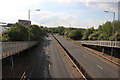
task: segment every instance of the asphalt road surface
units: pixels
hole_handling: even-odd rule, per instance
[[[61,56],[59,52],[59,49],[58,49],[56,44],[54,40],[52,38],[50,34],[49,36],[45,38],[45,40],[43,44],[43,47],[38,46],[38,47],[35,52],[36,53],[36,57],[35,55],[32,60],[31,66],[30,66],[28,71],[29,71],[27,75],[27,78],[31,79],[36,78],[53,78],[51,79],[60,78],[72,78],[72,75],[68,69]]]
[[[93,53],[87,51],[82,49],[81,48],[77,46],[73,43],[67,40],[61,36],[57,35],[54,36],[62,43],[62,44],[69,52],[80,64],[80,65],[84,67],[90,75],[94,78],[118,78],[118,74],[119,76],[120,74],[117,67],[115,67],[110,64],[105,62],[99,58],[94,55],[93,54]]]

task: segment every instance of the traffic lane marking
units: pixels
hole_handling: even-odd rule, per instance
[[[99,65],[96,66],[99,67],[100,69],[104,69]]]

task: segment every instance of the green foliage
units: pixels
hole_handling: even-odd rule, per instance
[[[58,34],[60,35],[64,35],[64,27],[63,26],[59,26],[57,29]]]
[[[28,30],[27,26],[24,25],[20,23],[17,23],[15,24],[11,27],[5,31],[3,33],[3,41],[7,41],[5,40],[9,41],[7,40],[14,41],[22,41],[27,40]]]
[[[115,40],[120,41],[120,21],[116,21],[112,22],[108,21],[102,25],[99,25],[98,29],[94,29],[93,27],[86,29],[81,29],[75,28],[69,27],[71,28],[65,28],[62,26],[61,26],[54,28],[48,28],[47,32],[48,31],[50,33],[57,33],[61,35],[64,35],[72,39],[77,40]],[[114,24],[114,28],[113,26]]]
[[[58,33],[57,30],[57,28],[48,28],[47,31],[49,33]]]
[[[89,35],[88,39],[91,40],[98,40],[98,37],[100,33],[97,31],[93,32],[93,33]]]
[[[92,26],[91,28],[89,28],[85,30],[84,30],[82,39],[84,40],[88,40],[89,38],[87,37],[91,36],[89,35],[93,33],[94,29]]]
[[[81,40],[82,36],[82,32],[79,28],[78,30],[72,30],[68,33],[68,37],[75,40]]]
[[[100,27],[96,30],[94,30],[94,32],[88,36],[85,35],[86,34],[84,34],[86,37],[87,38],[88,37],[89,40],[120,40],[120,22],[116,21],[112,22],[107,21],[105,24],[98,26]],[[86,30],[86,32],[87,32],[87,31]],[[84,37],[83,38],[84,40]]]
[[[47,31],[46,30],[45,28],[37,26],[38,25],[32,25],[26,26],[20,23],[17,23],[15,24],[8,29],[2,33],[2,40],[5,41],[28,41],[29,40],[29,36],[30,36],[30,40],[33,41],[40,41],[43,35],[44,36],[45,35]]]
[[[58,33],[59,35],[63,35],[75,40],[81,40],[82,36],[82,33],[83,29],[71,28],[73,27],[67,28],[62,27],[64,26],[60,26],[56,28],[48,28],[48,32],[51,33]]]

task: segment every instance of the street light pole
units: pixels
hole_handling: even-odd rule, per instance
[[[28,10],[28,19],[30,22],[30,14],[31,10]],[[35,11],[40,11],[40,9],[36,9]]]
[[[114,34],[114,29],[115,31],[114,26],[115,16],[115,12],[105,11],[103,12],[109,13],[113,13],[113,26],[112,24],[113,28],[112,34]],[[114,40],[113,37],[112,40]]]
[[[115,12],[113,12],[113,35],[115,32],[114,22],[115,20]]]
[[[30,22],[30,10],[28,10],[28,19]]]
[[[113,13],[113,26],[112,24],[113,28],[112,31],[113,29],[112,33],[114,36],[115,31],[114,25],[115,17],[115,12],[105,11],[103,12],[109,13]],[[111,61],[112,59],[113,51],[113,47],[112,45],[111,52]],[[112,35],[112,40],[110,41],[114,41],[114,37]],[[113,43],[112,42],[112,44],[113,44]]]
[[[30,36],[30,31],[28,29],[28,37],[29,47],[30,49],[30,39],[31,41]],[[30,21],[30,14],[31,10],[28,10],[28,21]],[[40,11],[40,9],[36,9],[35,11]]]

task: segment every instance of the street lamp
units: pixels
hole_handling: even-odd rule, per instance
[[[113,29],[112,33],[114,36],[114,26],[115,16],[115,12],[109,11],[103,11],[107,13],[112,13],[113,15]],[[113,47],[112,45],[111,54],[111,61],[112,59],[113,51]],[[113,38],[112,36],[112,40],[115,40]]]
[[[28,37],[29,47],[30,49],[30,31],[28,29]],[[30,21],[30,11],[32,10],[28,10],[28,21]],[[35,11],[40,11],[40,9],[36,9]],[[29,52],[30,54],[30,50],[29,48]]]
[[[115,16],[115,12],[107,11],[103,11],[107,13],[112,13],[113,15],[113,35],[114,33],[114,26]],[[112,37],[112,39],[113,39],[113,38]]]
[[[28,19],[30,22],[30,11],[32,10],[28,10]],[[30,43],[30,32],[28,32],[29,34],[28,40]],[[36,9],[35,11],[40,11],[40,9]],[[29,30],[28,29],[28,31],[29,31]]]
[[[28,10],[28,19],[30,22],[30,14],[31,10]],[[40,9],[36,9],[35,11],[40,11]]]

